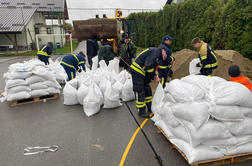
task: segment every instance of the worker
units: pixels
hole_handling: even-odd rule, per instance
[[[250,79],[241,75],[241,72],[239,66],[235,65],[233,65],[229,67],[228,72],[230,77],[231,77],[230,79],[231,81],[243,84],[245,86],[251,91],[252,87],[252,84]]]
[[[68,76],[68,79],[69,81],[75,78],[76,74],[76,69],[78,72],[85,71],[86,71],[85,66],[85,55],[81,50],[77,55],[73,54],[67,55],[62,58],[61,64],[64,68]]]
[[[97,36],[95,35],[93,35],[90,40],[89,38],[87,41],[87,52],[88,62],[90,66],[90,70],[92,67],[92,63],[93,65],[92,58],[95,57],[97,55],[98,55],[99,46],[97,40]]]
[[[128,36],[125,36],[123,39],[124,43],[122,45],[122,51],[120,55],[120,57],[127,63],[124,63],[124,70],[125,68],[128,72],[129,68],[129,67],[132,63],[132,58],[135,58],[136,56],[136,51],[137,49],[134,43],[131,42]]]
[[[49,60],[51,53],[52,55],[53,47],[53,43],[51,42],[49,42],[41,46],[37,53],[38,57],[38,59],[45,63],[45,65],[49,65],[49,61],[48,58]]]
[[[217,68],[218,66],[217,58],[215,54],[210,45],[202,41],[197,37],[193,39],[191,43],[197,50],[199,56],[200,62],[195,66],[197,67],[201,67],[200,74],[201,75],[211,76],[212,72],[212,70]]]
[[[110,60],[113,60],[116,55],[114,52],[114,49],[113,48],[108,41],[106,37],[104,37],[102,43],[99,47],[98,62],[98,63],[102,60],[104,60],[107,65],[108,65]]]
[[[160,59],[158,62],[159,66],[158,71],[159,77],[161,80],[161,84],[163,87],[164,89],[165,85],[165,84],[167,80],[167,78],[169,78],[169,82],[170,82],[173,74],[172,68],[171,70],[174,60],[175,62],[175,58],[171,56],[167,56],[167,59],[165,60]],[[167,36],[164,36],[163,41],[158,47],[160,49],[162,49],[167,48],[171,50],[171,49],[170,45],[173,39],[173,37],[172,39],[169,35],[165,35]]]
[[[149,116],[149,112],[151,112],[151,103],[153,98],[152,96],[152,92],[151,88],[149,84],[151,81],[151,79],[155,80],[156,82],[160,82],[160,78],[156,75],[155,71],[158,67],[158,60],[161,56],[164,61],[167,57],[167,53],[170,52],[166,49],[161,50],[157,48],[152,47],[145,50],[140,53],[130,67],[129,71],[131,72],[132,76],[133,86],[133,90],[135,94],[136,100],[136,106],[138,110],[138,114],[144,118],[148,118]],[[146,105],[147,107],[148,111],[147,113],[146,109]]]

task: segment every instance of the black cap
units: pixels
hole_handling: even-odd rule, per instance
[[[233,65],[229,67],[228,72],[231,77],[236,77],[240,76],[241,72],[239,67],[237,65]]]

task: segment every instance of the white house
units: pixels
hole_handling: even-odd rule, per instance
[[[36,34],[65,34],[65,20],[69,19],[67,9],[66,0],[1,0],[0,3],[0,51],[17,50],[15,51],[36,49],[36,43],[35,38]],[[64,36],[60,36],[50,37],[38,37],[39,45],[45,44],[50,41],[54,43],[54,45],[60,44],[60,47],[64,45],[66,41]],[[58,20],[58,24],[46,25],[46,20],[52,20],[53,24],[54,20]]]

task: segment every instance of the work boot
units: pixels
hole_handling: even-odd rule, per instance
[[[144,118],[149,118],[149,114],[144,110],[139,110],[138,114]]]

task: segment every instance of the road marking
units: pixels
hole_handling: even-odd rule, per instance
[[[140,130],[145,124],[149,119],[149,118],[146,118],[140,126],[141,127],[138,127],[136,131],[134,133],[130,141],[127,146],[123,155],[120,163],[119,166],[123,166],[128,153],[133,143],[136,136]],[[150,117],[154,114],[152,112],[150,115]]]

